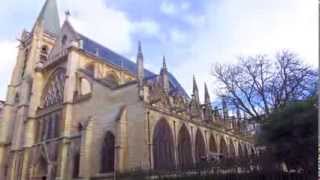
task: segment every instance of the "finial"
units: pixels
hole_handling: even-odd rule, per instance
[[[209,92],[207,86],[206,82],[204,83],[205,93],[205,104],[209,105],[211,103],[210,100]]]
[[[165,56],[163,56],[163,69],[167,69]]]
[[[199,91],[198,90],[196,79],[194,73],[193,75],[193,89],[194,93],[195,91]]]
[[[65,18],[68,22],[70,16],[71,16],[70,10],[66,10],[65,13]]]
[[[142,41],[138,41],[138,53],[142,53],[141,42]]]

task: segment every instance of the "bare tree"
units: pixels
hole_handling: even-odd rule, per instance
[[[215,64],[212,74],[216,79],[218,83],[217,90],[218,95],[226,99],[229,105],[239,108],[253,119],[262,120],[264,116],[268,116],[273,110],[286,105],[290,101],[300,100],[316,93],[317,72],[310,67],[302,63],[296,54],[286,50],[284,50],[276,54],[275,59],[271,59],[264,55],[258,55],[254,57],[240,57],[238,63],[233,65]]]

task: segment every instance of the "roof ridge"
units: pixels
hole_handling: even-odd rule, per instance
[[[134,74],[136,74],[137,66],[136,62],[132,61],[124,56],[119,54],[118,53],[90,38],[82,34],[77,32],[77,33],[81,39],[85,41],[84,45],[84,49],[86,53],[95,54],[95,52],[97,48],[102,50],[101,52],[99,51],[97,56],[103,59],[108,63],[110,63],[116,66],[118,66],[129,71],[130,72]],[[174,89],[175,88],[180,89],[184,96],[189,97],[185,90],[173,75],[173,74],[169,72],[169,77],[170,83]],[[144,67],[145,74],[145,78],[146,78],[158,75],[157,74],[145,68]],[[120,66],[124,65],[124,67]]]

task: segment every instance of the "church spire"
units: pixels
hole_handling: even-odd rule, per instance
[[[194,74],[193,77],[193,95],[197,103],[200,103],[199,98],[199,93],[197,84],[196,79]]]
[[[205,103],[206,105],[210,105],[211,103],[210,96],[208,90],[206,82],[204,85],[205,91]]]
[[[42,23],[43,25],[44,31],[47,32],[51,33],[55,35],[59,34],[60,30],[60,24],[57,6],[56,0],[46,0],[46,1],[37,19],[35,26],[38,24]]]
[[[169,91],[169,80],[167,68],[165,56],[163,56],[163,63],[160,74],[161,75],[162,83],[164,89],[167,94]]]
[[[136,62],[137,66],[137,74],[140,88],[141,86],[142,88],[144,76],[144,60],[141,46],[141,42],[139,40],[138,45],[138,49]]]
[[[163,56],[163,64],[162,69],[167,70],[166,61],[165,56]]]

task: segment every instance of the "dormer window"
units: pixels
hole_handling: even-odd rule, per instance
[[[67,36],[65,35],[64,35],[61,42],[63,46],[66,45],[67,40]]]

